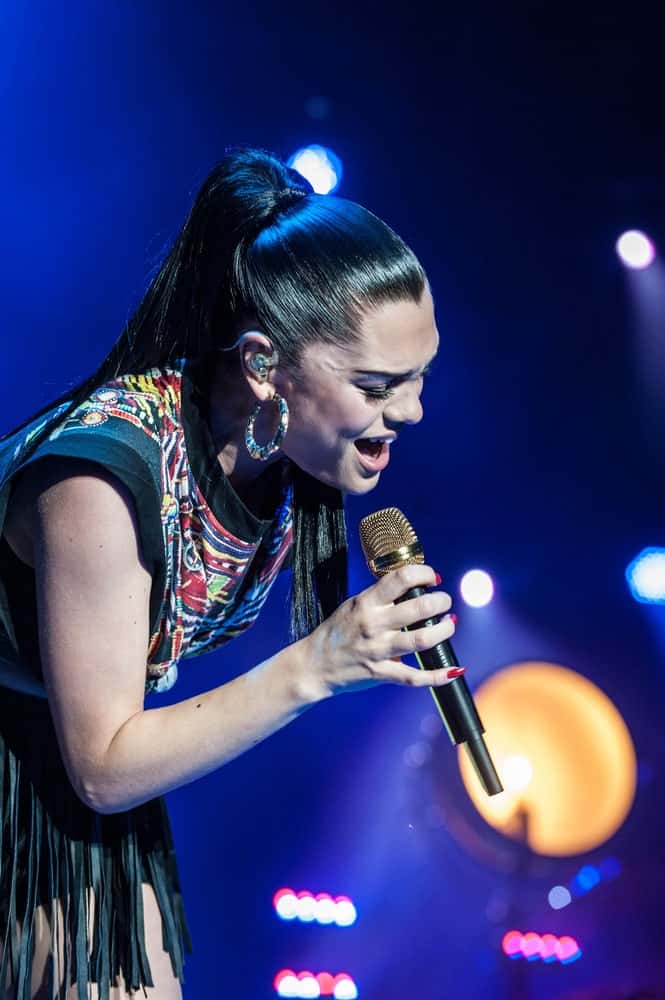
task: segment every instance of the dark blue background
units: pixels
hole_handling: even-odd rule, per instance
[[[614,699],[631,729],[641,764],[638,798],[625,826],[591,861],[611,851],[623,862],[622,875],[555,915],[545,903],[548,885],[569,880],[583,859],[546,863],[521,888],[524,926],[579,936],[585,956],[571,967],[529,966],[530,996],[550,1000],[598,987],[628,988],[665,978],[662,926],[664,815],[657,789],[663,768],[663,609],[639,607],[628,596],[622,572],[643,545],[665,543],[662,517],[665,470],[658,407],[646,405],[638,373],[645,360],[630,283],[614,255],[613,243],[623,228],[642,226],[665,248],[661,38],[655,4],[468,3],[435,13],[426,3],[301,3],[55,2],[0,7],[0,91],[2,95],[2,424],[4,430],[90,371],[106,353],[144,289],[149,270],[182,223],[198,184],[228,144],[256,144],[286,155],[311,140],[331,145],[345,162],[344,194],[380,214],[415,248],[431,276],[442,340],[441,361],[424,394],[426,420],[402,438],[376,492],[348,504],[351,538],[364,513],[392,504],[407,512],[452,595],[463,571],[480,564],[497,579],[498,601],[484,612],[459,607],[458,654],[474,682],[515,659],[549,658],[585,673]],[[365,998],[433,1000],[514,996],[498,942],[507,925],[500,909],[511,890],[506,874],[424,819],[434,795],[442,796],[450,816],[465,814],[465,800],[447,743],[437,741],[438,792],[402,762],[431,706],[428,694],[387,688],[327,702],[220,772],[169,797],[196,950],[187,967],[186,997],[269,998],[273,973],[283,966],[353,973]],[[283,645],[286,584],[281,581],[255,630],[222,652],[182,666],[177,697],[221,683]],[[271,912],[271,893],[283,885],[352,895],[361,916],[347,931],[280,924]],[[327,97],[331,113],[316,121],[305,110],[310,96]],[[355,550],[351,575],[356,591],[371,582]],[[471,830],[493,845],[488,828],[467,815]]]

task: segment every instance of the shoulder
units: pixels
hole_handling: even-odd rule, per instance
[[[65,456],[47,455],[31,463],[17,473],[9,500],[3,533],[20,559],[34,567],[36,541],[50,527],[74,531],[82,543],[94,526],[96,536],[100,522],[109,541],[117,532],[136,533],[136,513],[133,494],[119,478],[103,466],[93,461]]]

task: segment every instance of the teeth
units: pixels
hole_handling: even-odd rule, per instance
[[[390,444],[390,442],[389,441],[385,441],[385,439],[379,438],[368,438],[369,441],[375,443],[380,443],[378,442]]]

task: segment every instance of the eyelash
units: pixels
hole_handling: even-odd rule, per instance
[[[362,388],[362,392],[371,400],[385,400],[394,394],[395,389],[391,386],[387,386],[383,389],[373,388]]]
[[[400,380],[381,388],[360,387],[362,391],[370,400],[377,401],[382,401],[388,399],[394,394],[395,390],[394,386],[398,385]],[[423,378],[429,376],[433,370],[431,365],[425,368],[422,373]]]

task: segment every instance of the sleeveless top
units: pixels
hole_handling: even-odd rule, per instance
[[[193,362],[181,361],[170,367],[120,377],[99,387],[64,420],[66,403],[44,414],[0,444],[0,537],[13,478],[27,465],[49,455],[95,461],[121,480],[131,493],[135,504],[144,558],[151,569],[150,626],[146,659],[146,691],[166,691],[176,682],[179,660],[213,650],[246,630],[254,623],[288,554],[292,541],[292,486],[288,459],[265,469],[266,492],[277,499],[273,518],[260,519],[241,502],[222,470],[204,414],[203,374]],[[0,539],[0,661],[27,671],[41,683],[33,571],[18,559],[4,539]],[[32,454],[23,457],[32,440],[50,421],[54,428]],[[104,573],[103,556],[98,571]]]

